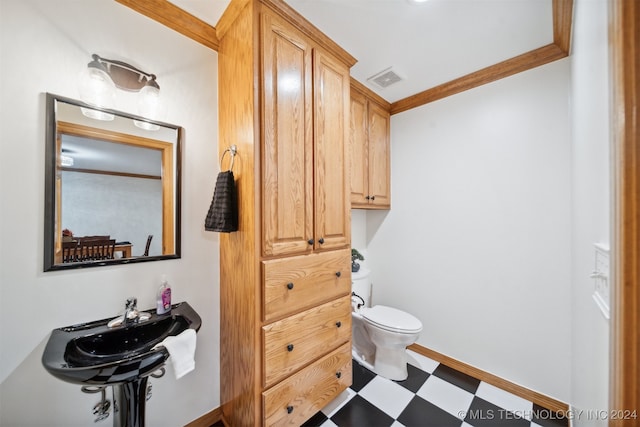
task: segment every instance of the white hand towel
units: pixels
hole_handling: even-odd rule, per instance
[[[196,331],[193,329],[188,329],[176,336],[169,336],[155,347],[163,346],[168,350],[174,371],[176,379],[178,379],[195,369],[195,362],[194,358],[196,346]]]

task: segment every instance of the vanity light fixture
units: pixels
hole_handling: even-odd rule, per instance
[[[116,89],[132,92],[138,92],[138,111],[141,116],[152,119],[157,111],[159,103],[160,88],[156,80],[156,76],[141,70],[125,62],[103,58],[94,53],[81,82],[80,93],[81,99],[88,104],[101,108],[112,108],[116,97]],[[113,120],[115,115],[83,107],[82,111],[85,116],[100,120]],[[136,126],[149,130],[154,130],[151,124],[141,121],[136,121]]]

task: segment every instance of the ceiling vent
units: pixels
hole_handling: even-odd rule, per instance
[[[367,79],[370,82],[383,89],[404,79],[396,73],[391,67],[386,69]]]

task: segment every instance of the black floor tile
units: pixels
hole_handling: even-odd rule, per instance
[[[328,419],[322,412],[318,412],[311,418],[303,424],[302,423],[301,427],[317,427],[321,426],[324,422],[328,420]]]
[[[400,415],[397,420],[406,427],[461,427],[462,421],[436,406],[418,396],[414,397]]]
[[[367,384],[376,377],[376,374],[366,368],[353,360],[352,365],[353,378],[353,382],[350,388],[355,391],[358,392]]]
[[[506,410],[499,407],[476,396],[475,396],[465,418],[465,422],[475,427],[492,427],[496,426],[513,427],[529,427],[530,423],[528,420],[518,417],[512,412]]]
[[[433,372],[434,375],[459,387],[471,393],[475,393],[481,381],[468,375],[440,363],[437,368]]]
[[[335,414],[331,417],[331,421],[340,427],[388,427],[393,424],[394,419],[382,411],[360,396],[356,395],[348,402]]]
[[[536,404],[533,404],[533,414],[532,421],[541,426],[546,427],[568,427],[569,423],[568,419],[562,414],[544,408]]]
[[[408,378],[403,381],[396,381],[398,384],[415,393],[419,390],[429,377],[428,373],[409,364],[407,365],[408,371]]]

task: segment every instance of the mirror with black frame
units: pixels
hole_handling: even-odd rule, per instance
[[[47,93],[46,105],[45,204],[44,239],[44,271],[48,271],[180,258],[181,143],[183,131],[181,127],[155,121],[113,110],[99,109],[79,101]]]

